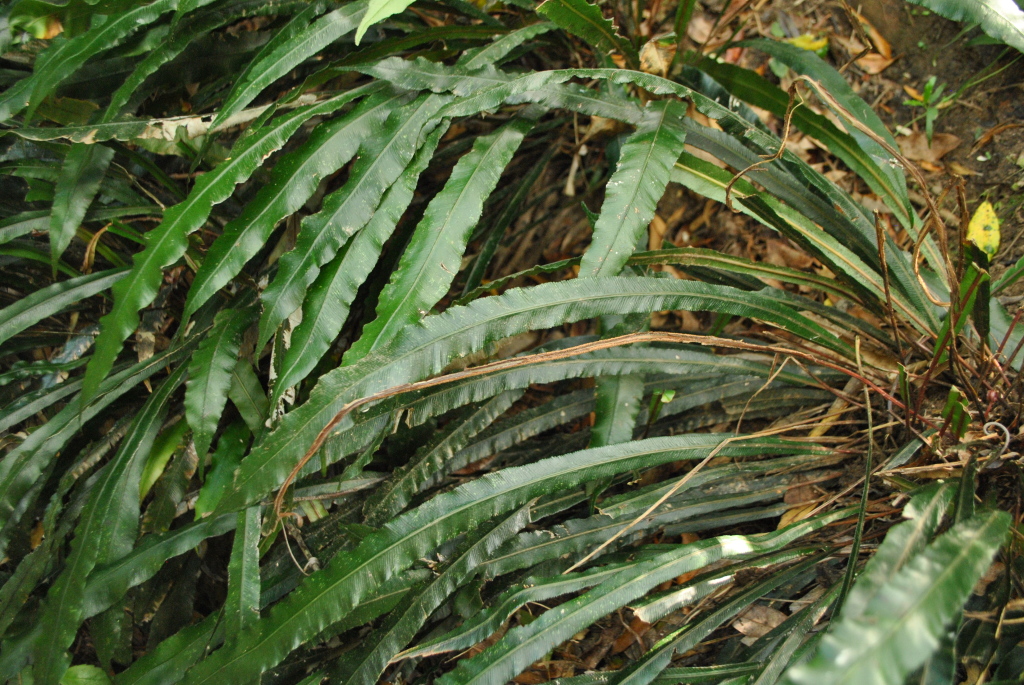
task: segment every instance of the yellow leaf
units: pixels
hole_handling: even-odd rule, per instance
[[[671,64],[678,46],[674,43],[665,44],[661,41],[653,39],[645,44],[640,52],[641,70],[647,73],[665,77]]]
[[[996,254],[1000,243],[1000,222],[991,203],[986,201],[977,208],[969,224],[967,238],[991,258]]]
[[[804,34],[795,38],[785,39],[785,41],[795,46],[808,51],[816,52],[828,46],[828,37],[822,37],[818,38],[810,34]]]
[[[779,530],[793,523],[807,518],[815,509],[817,505],[814,502],[809,504],[801,505],[788,510],[781,515],[778,526]]]

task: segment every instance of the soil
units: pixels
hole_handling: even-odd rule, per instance
[[[995,278],[1024,254],[1024,59],[1019,52],[1001,45],[971,45],[982,34],[979,29],[969,29],[901,0],[861,0],[859,11],[889,42],[896,61],[878,75],[865,74],[855,63],[846,72],[847,78],[893,131],[900,132],[924,130],[921,108],[904,105],[909,98],[903,86],[922,91],[929,78],[935,75],[938,84],[946,84],[943,96],[967,87],[937,118],[934,132],[956,135],[961,144],[940,160],[944,169],[925,173],[937,196],[953,179],[953,172],[964,176],[969,209],[973,211],[981,201],[992,201],[1002,222],[1002,246],[991,269]],[[840,3],[809,0],[781,0],[767,6],[798,17],[814,17],[813,25],[843,35],[849,35],[851,23]],[[830,59],[838,67],[850,58],[837,44],[830,47]],[[1007,125],[1011,125],[981,144],[985,132]],[[955,198],[951,195],[943,206],[956,213]],[[1024,293],[1024,283],[1018,283],[1008,294]]]
[[[981,32],[976,29],[965,33],[960,25],[898,0],[864,0],[861,12],[892,44],[893,53],[902,56],[881,77],[921,89],[930,76],[935,75],[938,83],[947,83],[946,92],[955,92],[982,74],[998,72],[995,76],[965,91],[936,121],[936,131],[956,135],[964,142],[942,161],[958,164],[965,175],[969,205],[972,209],[982,200],[992,201],[1002,220],[1002,246],[993,269],[995,277],[1024,254],[1024,191],[1020,186],[1024,179],[1024,59],[1017,51],[996,45],[968,45]],[[876,106],[883,119],[893,127],[916,117],[921,110],[903,105],[903,92],[883,103],[893,110],[891,114]],[[1017,124],[997,134],[983,147],[974,150],[975,142],[987,131],[1008,124]],[[943,182],[942,174],[933,174],[936,182]],[[1018,284],[1019,291],[1024,293],[1024,285]]]
[[[902,0],[859,0],[849,12],[836,0],[701,0],[689,28],[687,47],[698,48],[714,26],[718,37],[790,39],[804,34],[829,38],[825,59],[842,71],[852,88],[871,105],[898,140],[909,134],[923,135],[923,108],[905,105],[912,91],[921,92],[932,75],[944,87],[943,95],[958,93],[942,110],[934,126],[936,136],[953,135],[960,141],[933,165],[922,165],[933,197],[944,197],[940,207],[953,241],[959,224],[956,193],[948,190],[959,177],[964,180],[968,210],[972,214],[983,200],[992,202],[1002,222],[1002,243],[991,268],[994,279],[1024,256],[1024,56],[1007,46],[974,44],[985,35],[977,28],[967,28]],[[591,227],[580,206],[581,201],[596,212],[603,200],[588,179],[599,178],[607,163],[599,152],[575,159],[580,173],[570,174],[569,162],[582,134],[577,130],[573,140],[563,140],[566,155],[558,155],[548,169],[547,194],[536,212],[557,212],[557,218],[535,227],[533,211],[524,216],[492,264],[491,278],[583,253]],[[771,230],[672,184],[660,203],[651,230],[650,248],[677,246],[709,247],[726,253],[804,269],[808,258]],[[857,62],[851,63],[850,38],[856,36],[850,12],[855,10],[890,43],[893,63],[879,73],[870,73]],[[873,208],[885,208],[837,159],[797,132],[793,137],[812,165]],[[723,59],[753,69],[779,84],[764,54],[754,50],[726,49]],[[690,315],[683,321],[661,321],[657,315],[654,326],[705,331],[708,317]],[[676,5],[664,2],[650,36],[671,32]],[[1024,279],[1002,293],[1016,301],[1024,294]],[[781,134],[782,121],[764,112],[765,123]],[[571,197],[560,190],[572,175],[577,192]],[[716,26],[722,16],[732,16],[727,26]],[[912,199],[922,196],[911,184]]]

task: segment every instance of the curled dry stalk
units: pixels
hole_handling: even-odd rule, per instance
[[[900,331],[896,317],[892,299],[888,266],[885,250],[884,229],[881,223],[881,218],[876,213],[875,220],[876,239],[886,305],[886,311],[889,317],[889,322],[892,328],[893,339],[901,362],[905,359],[900,338]]]
[[[812,420],[790,424],[745,435],[727,438],[720,443],[703,459],[689,471],[656,501],[637,517],[629,522],[601,544],[564,571],[563,574],[567,574],[579,568],[596,556],[614,542],[649,516],[676,493],[695,476],[716,456],[728,445],[746,440],[772,436],[790,431],[800,427],[815,424],[818,420]]]
[[[935,231],[946,271],[947,282],[951,280],[955,271],[949,256],[948,242],[937,204],[932,196],[922,172],[887,141],[866,125],[844,107],[818,82],[804,75],[800,75],[795,79],[793,87],[800,81],[806,82],[826,104],[842,115],[845,121],[856,128],[882,147],[912,175],[919,186],[928,208],[928,215],[916,240],[913,253],[913,266],[915,274],[922,286],[925,294],[932,303],[938,306],[950,306],[951,303],[934,298],[920,273],[920,249],[930,232]],[[950,283],[950,294],[955,298],[955,284]]]
[[[762,156],[761,160],[750,165],[733,176],[725,188],[725,204],[731,211],[735,211],[732,204],[732,190],[736,182],[753,170],[779,160],[783,157],[790,134],[792,117],[795,109],[801,103],[797,101],[797,93],[794,82],[788,91],[789,98],[784,119],[783,132],[778,150],[771,156]]]
[[[503,360],[417,382],[402,384],[350,402],[343,406],[321,430],[307,451],[293,468],[279,489],[273,501],[275,515],[279,518],[295,514],[282,512],[286,493],[299,474],[341,422],[356,409],[367,404],[402,394],[431,388],[495,372],[566,359],[586,353],[637,343],[657,343],[694,344],[712,347],[720,347],[760,353],[768,352],[804,360],[856,378],[903,410],[911,411],[905,404],[856,370],[830,360],[819,354],[814,354],[777,345],[763,345],[705,335],[662,332],[640,332],[582,344],[570,348]],[[919,420],[931,424],[925,417],[918,416]]]
[[[854,63],[871,52],[872,48],[872,42],[861,24],[860,19],[856,11],[844,0],[839,1],[851,25],[861,42],[865,47],[856,55],[851,57],[843,66],[838,69],[839,73],[843,73]]]

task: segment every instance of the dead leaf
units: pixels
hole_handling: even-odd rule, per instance
[[[961,139],[953,134],[943,133],[935,133],[930,147],[928,143],[927,138],[924,132],[914,132],[897,140],[904,156],[911,160],[936,164],[947,154],[958,147],[961,143]]]
[[[1005,565],[1001,562],[996,561],[992,563],[988,570],[978,581],[973,590],[973,594],[983,596],[985,593],[989,584],[990,584],[1000,577],[1005,570]]]
[[[30,549],[35,550],[43,540],[45,531],[43,521],[39,520],[33,528],[30,534]]]
[[[893,64],[897,60],[891,56],[891,49],[888,53],[870,52],[856,60],[856,64],[867,73],[873,75],[880,73]],[[868,47],[855,37],[845,37],[837,35],[833,39],[844,48],[851,57],[861,54]],[[888,42],[884,43],[888,48]]]
[[[858,18],[864,27],[868,37],[880,55],[884,58],[892,61],[892,50],[890,44],[875,27],[862,16],[858,15]]]
[[[856,60],[856,64],[869,75],[876,75],[882,73],[897,60],[892,58],[888,58],[878,53],[871,53]]]
[[[825,594],[825,588],[819,585],[815,585],[812,589],[805,594],[796,601],[790,603],[789,608],[790,615],[804,608],[809,604],[815,601]]]
[[[643,46],[640,53],[640,62],[641,70],[647,73],[665,77],[673,59],[677,51],[677,45],[673,43],[667,45],[657,39],[652,39]]]
[[[824,176],[834,183],[839,183],[849,175],[849,172],[841,169],[832,169],[824,173]]]
[[[785,621],[787,617],[783,612],[765,605],[754,604],[737,617],[731,626],[745,636],[741,641],[745,645],[750,645]]]
[[[136,335],[136,349],[139,362],[146,361],[154,355],[155,349],[156,337],[153,332],[145,331],[138,331]]]
[[[960,176],[966,176],[979,175],[979,173],[957,162],[954,161],[947,164],[949,171]]]
[[[807,518],[816,507],[816,503],[811,503],[806,505],[795,507],[784,512],[780,519],[777,529],[781,529],[793,523]]]
[[[698,45],[705,43],[710,37],[713,26],[713,22],[702,14],[698,14],[697,16],[693,16],[687,27],[687,36]]]
[[[640,638],[649,630],[651,624],[646,623],[638,618],[634,617],[630,623],[628,629],[624,630],[612,645],[611,654],[619,654],[625,651],[633,644],[637,644],[643,649],[644,647],[643,642]]]
[[[667,223],[659,216],[655,214],[649,226],[649,231],[648,250],[661,250],[667,230]]]
[[[794,248],[780,240],[768,240],[766,244],[765,257],[765,261],[771,264],[778,266],[788,267],[796,269],[806,269],[814,265],[814,260],[803,251]]]
[[[36,37],[45,40],[49,40],[54,38],[63,32],[63,26],[59,18],[55,15],[50,15],[45,18],[45,24],[42,34]]]
[[[794,485],[787,490],[784,496],[784,503],[792,505],[805,503],[815,498],[815,491],[812,485]]]
[[[981,135],[975,143],[971,150],[972,154],[976,152],[991,141],[998,134],[1006,130],[1019,127],[1024,126],[1022,123],[1011,122],[1009,123],[1002,123],[990,128]]]
[[[914,100],[924,102],[924,97],[921,92],[909,85],[903,85],[902,87],[905,92],[909,96]]]
[[[590,121],[582,142],[588,142],[592,140],[603,140],[615,136],[625,130],[626,125],[618,120],[610,119],[598,116],[591,116]]]

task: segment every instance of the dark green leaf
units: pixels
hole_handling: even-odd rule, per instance
[[[205,458],[225,406],[232,380],[232,373],[236,364],[242,333],[252,320],[252,310],[243,308],[238,310],[226,309],[217,312],[211,332],[199,345],[189,364],[189,375],[185,399],[186,416],[192,429],[197,453]]]
[[[1006,512],[986,512],[957,525],[911,559],[882,586],[870,589],[871,598],[857,616],[843,615],[821,642],[815,655],[808,662],[788,669],[782,682],[820,685],[867,682],[896,685],[926,660],[938,645],[946,625],[960,609],[1006,536],[1010,520]],[[865,582],[875,583],[885,579],[875,577]]]
[[[49,233],[52,257],[55,261],[60,258],[77,230],[96,194],[114,154],[114,149],[100,145],[88,145],[79,143],[72,145],[66,157],[55,187],[54,201],[50,218]]]

